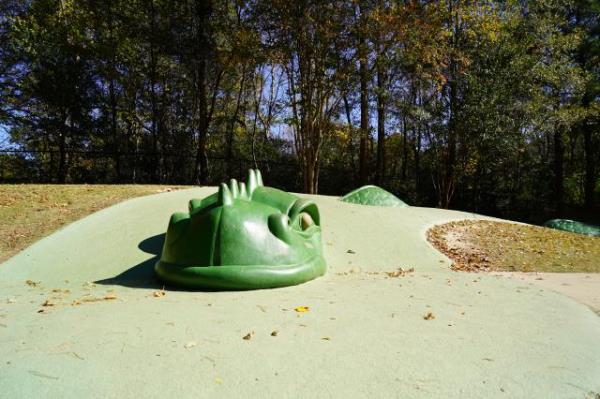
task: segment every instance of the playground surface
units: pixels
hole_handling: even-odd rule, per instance
[[[336,197],[314,196],[322,215],[324,252],[329,266],[326,276],[302,285],[279,289],[236,292],[192,292],[164,289],[153,277],[153,266],[160,251],[170,214],[187,209],[187,200],[212,194],[217,189],[208,187],[168,192],[129,200],[90,215],[41,240],[0,265],[0,392],[11,398],[42,397],[310,397],[497,398],[596,398],[600,391],[600,317],[587,306],[539,284],[540,280],[493,274],[450,271],[450,261],[425,240],[428,227],[456,220],[484,218],[474,214],[426,208],[385,208],[342,203]]]

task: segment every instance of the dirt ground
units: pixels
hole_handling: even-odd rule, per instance
[[[174,190],[180,186],[140,185],[55,185],[32,184],[9,184],[0,186],[0,238],[0,263],[41,238],[72,222],[99,210],[130,198]]]
[[[592,308],[596,313],[600,314],[600,238],[591,237],[534,226],[492,221],[474,220],[464,220],[435,226],[429,230],[427,235],[429,242],[453,261],[452,269],[456,271],[479,272],[489,272],[514,280],[532,282],[545,288],[562,293]]]

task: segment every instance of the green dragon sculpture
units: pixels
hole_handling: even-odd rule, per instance
[[[270,288],[300,284],[325,274],[326,266],[322,250],[320,217],[318,207],[312,200],[300,198],[292,194],[263,185],[261,173],[257,170],[250,170],[246,183],[238,183],[234,178],[227,184],[221,184],[218,192],[201,200],[193,199],[189,202],[189,213],[174,213],[170,220],[160,260],[155,264],[155,272],[160,279],[167,283],[194,289],[235,290]]]

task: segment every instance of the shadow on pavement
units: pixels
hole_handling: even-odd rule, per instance
[[[154,256],[138,264],[133,266],[127,270],[116,276],[106,279],[95,281],[96,284],[109,285],[118,285],[133,288],[146,288],[159,289],[163,287],[163,284],[157,280],[154,274],[154,265],[159,259],[165,237],[164,233],[144,239],[138,244],[138,248],[143,251]]]

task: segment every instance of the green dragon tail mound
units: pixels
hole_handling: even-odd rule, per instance
[[[597,226],[576,221],[564,219],[554,219],[546,222],[543,226],[555,229],[596,237],[600,237],[600,226]]]
[[[314,202],[274,188],[264,186],[260,171],[250,170],[246,183],[239,183],[233,178],[228,185],[222,183],[217,193],[200,200],[192,199],[189,203],[189,213],[176,213],[171,216],[160,260],[155,264],[155,272],[160,279],[169,284],[195,289],[228,290],[241,290],[279,287],[299,284],[323,275],[327,269],[322,250],[319,208]]]
[[[364,205],[395,207],[407,207],[407,204],[389,192],[377,186],[371,185],[367,185],[352,191],[341,198],[341,201],[346,202]]]

